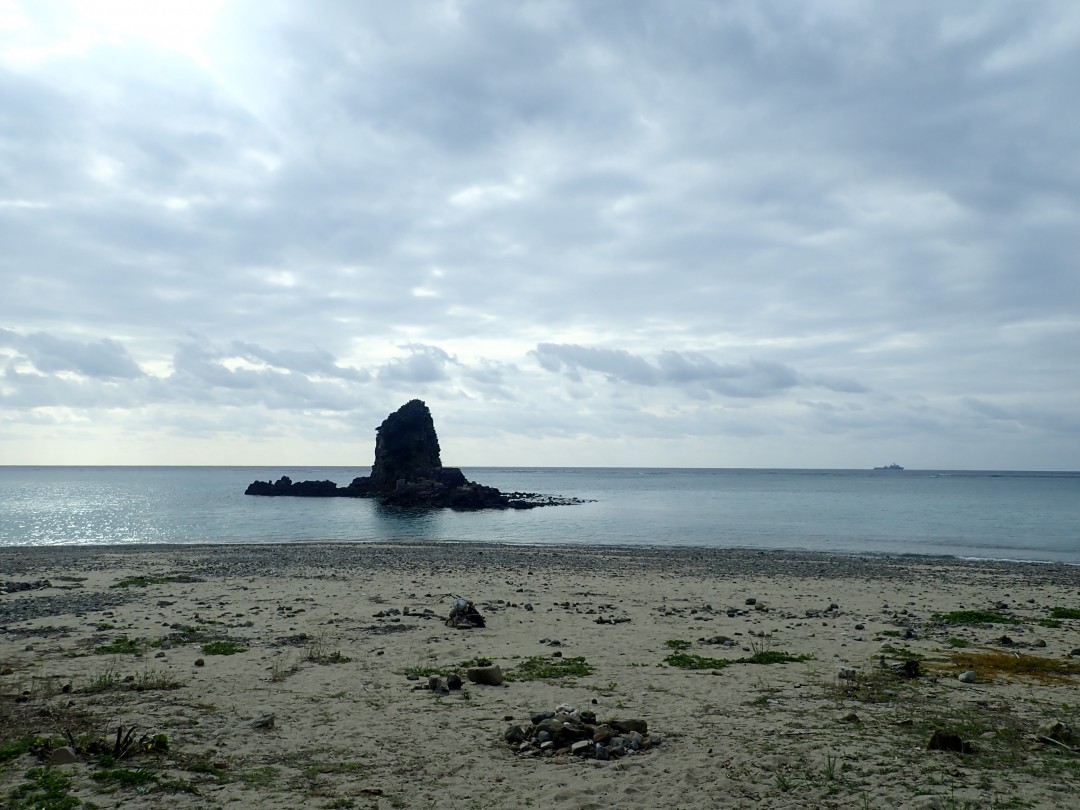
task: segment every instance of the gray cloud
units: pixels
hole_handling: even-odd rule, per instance
[[[11,330],[0,329],[0,346],[13,349],[33,365],[37,371],[47,374],[62,372],[72,372],[89,377],[105,379],[129,379],[143,376],[143,371],[119,342],[108,338],[91,341],[77,341],[39,332],[22,336]]]
[[[198,43],[197,54],[176,32],[143,31],[76,4],[23,4],[0,33],[0,401],[24,416],[19,433],[26,448],[42,424],[102,431],[153,410],[152,424],[244,434],[220,409],[256,408],[265,432],[340,445],[342,433],[419,394],[461,432],[468,454],[522,464],[533,457],[557,461],[561,442],[601,436],[590,450],[594,462],[857,466],[921,456],[945,466],[1074,466],[1080,445],[1068,404],[1080,401],[1079,126],[1067,115],[1080,71],[1080,9],[1064,0],[985,4],[684,2],[674,9],[607,1],[512,3],[225,3]],[[129,412],[106,429],[105,408]]]

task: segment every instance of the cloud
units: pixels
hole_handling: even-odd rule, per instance
[[[765,397],[778,394],[799,386],[818,385],[843,393],[863,393],[866,388],[855,381],[823,378],[807,378],[788,366],[777,362],[753,360],[740,363],[721,364],[700,353],[665,350],[660,352],[654,364],[625,350],[613,350],[572,345],[543,343],[538,345],[532,354],[543,369],[552,372],[564,372],[573,381],[580,381],[580,369],[600,373],[610,382],[622,382],[644,386],[669,386],[693,390],[700,389],[730,397]]]
[[[140,378],[144,373],[123,346],[115,340],[107,338],[90,341],[80,341],[61,338],[45,333],[37,332],[22,336],[11,330],[0,329],[0,346],[14,349],[20,357],[32,364],[37,371],[46,374],[61,372],[73,372],[87,377],[111,380]]]
[[[411,353],[405,358],[395,359],[383,365],[378,372],[379,380],[395,383],[421,384],[443,381],[448,379],[447,367],[456,362],[448,353],[438,347],[419,344],[410,344],[402,347]]]
[[[599,436],[594,458],[620,461],[853,466],[921,455],[951,466],[1074,466],[1080,447],[1064,404],[1080,399],[1080,304],[1077,127],[1068,116],[1080,63],[1080,6],[1055,0],[990,5],[686,2],[671,10],[614,2],[269,4],[238,0],[181,31],[61,3],[21,5],[0,22],[0,328],[0,402],[26,416],[24,453],[33,458],[38,409],[68,407],[105,432],[109,408],[203,437],[237,408],[260,413],[259,448],[267,429],[300,437],[299,422],[311,420],[312,447],[336,447],[350,425],[375,423],[406,399],[422,395],[450,426],[467,432],[467,452],[519,461],[554,458],[556,444]],[[93,447],[131,447],[102,437]]]

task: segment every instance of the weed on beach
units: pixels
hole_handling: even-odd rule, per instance
[[[206,643],[202,645],[201,649],[204,655],[231,655],[245,652],[248,650],[237,642],[228,640],[214,640]]]
[[[1020,678],[1045,683],[1072,683],[1075,676],[1080,675],[1080,663],[1069,660],[1030,655],[1015,651],[1006,651],[990,648],[982,648],[978,651],[952,652],[944,663],[930,663],[928,668],[952,672],[974,671],[982,677]]]
[[[584,657],[558,658],[552,658],[541,656],[535,656],[523,660],[510,672],[505,675],[507,681],[519,681],[548,680],[588,676],[593,673],[593,667],[587,663]]]
[[[994,611],[976,610],[960,610],[947,613],[934,613],[931,617],[932,621],[948,624],[959,625],[1006,624],[1013,625],[1022,624],[1020,619]]]
[[[121,635],[116,639],[108,644],[96,647],[93,653],[99,655],[115,654],[120,655],[141,653],[144,646],[142,642],[130,639],[125,635]]]
[[[1052,619],[1080,619],[1080,608],[1054,607],[1049,610],[1051,620]]]
[[[142,575],[129,576],[110,586],[112,588],[146,587],[152,585],[174,583],[196,583],[204,580],[191,575],[181,574],[173,575],[146,576]]]

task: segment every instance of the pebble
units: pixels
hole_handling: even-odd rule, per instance
[[[963,683],[971,684],[976,682],[977,677],[975,672],[970,670],[964,672],[957,676],[958,680]]]

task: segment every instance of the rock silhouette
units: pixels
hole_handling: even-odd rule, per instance
[[[344,488],[331,481],[310,481],[294,482],[285,475],[275,482],[255,480],[245,491],[246,495],[313,497],[373,497],[388,505],[407,507],[432,507],[465,510],[517,508],[523,509],[552,505],[564,505],[583,502],[578,499],[539,495],[535,493],[503,493],[495,488],[468,481],[459,468],[442,466],[438,439],[430,411],[423,401],[414,398],[385,419],[376,431],[375,457],[370,476],[356,478]]]

